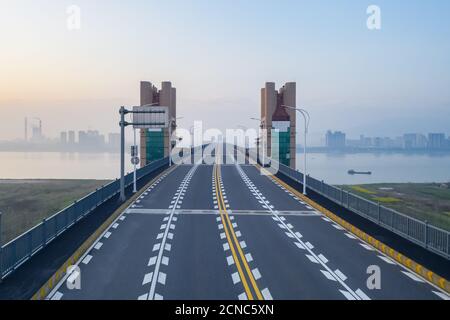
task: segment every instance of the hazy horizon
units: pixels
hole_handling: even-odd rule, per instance
[[[161,81],[170,80],[177,89],[177,114],[184,117],[178,124],[188,129],[195,120],[204,120],[204,126],[225,129],[239,126],[256,127],[258,123],[248,118],[260,116],[260,89],[266,81],[276,82],[277,88],[289,81],[297,81],[297,103],[311,113],[311,140],[318,145],[327,129],[344,131],[351,138],[364,134],[370,136],[397,136],[407,132],[450,132],[450,23],[447,16],[450,11],[450,3],[439,1],[342,1],[338,4],[325,1],[279,1],[270,4],[257,1],[189,1],[103,1],[0,0],[0,31],[2,43],[0,67],[0,140],[22,138],[24,116],[39,116],[44,122],[44,134],[55,137],[63,130],[94,128],[104,133],[118,131],[118,108],[122,105],[131,106],[139,103],[139,81],[148,80],[159,86]],[[381,7],[382,30],[368,30],[366,8],[372,3]],[[81,10],[81,29],[69,31],[67,27],[67,7],[77,5]]]

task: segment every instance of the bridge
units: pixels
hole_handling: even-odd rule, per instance
[[[338,212],[331,212],[311,197],[305,197],[294,183],[278,175],[270,175],[257,164],[238,163],[236,150],[229,153],[223,145],[218,145],[213,155],[214,163],[207,164],[203,159],[195,163],[166,167],[145,184],[137,194],[120,207],[95,231],[60,269],[52,271],[53,275],[34,295],[34,299],[68,300],[101,299],[154,300],[213,300],[331,299],[336,300],[414,299],[449,299],[447,281],[413,261],[381,242],[403,243],[395,234],[378,230],[378,239],[369,236],[356,226],[358,219],[341,219]],[[411,254],[438,262],[444,272],[448,265],[448,259],[436,256],[410,242]],[[16,283],[21,266],[11,277]],[[60,246],[53,244],[53,250],[62,250]],[[29,263],[40,259],[31,257]]]

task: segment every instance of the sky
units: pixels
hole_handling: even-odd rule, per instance
[[[177,89],[177,114],[184,117],[178,124],[188,129],[195,120],[202,120],[205,128],[255,127],[259,124],[248,118],[260,116],[260,89],[266,81],[276,82],[277,87],[288,81],[297,81],[297,104],[311,112],[310,132],[313,144],[320,144],[327,129],[345,131],[349,137],[357,137],[361,134],[376,136],[394,136],[409,132],[450,132],[450,1],[390,0],[291,1],[223,0],[167,0],[163,1],[141,0],[0,0],[0,140],[22,138],[24,116],[41,117],[45,135],[56,137],[62,130],[97,129],[103,132],[118,132],[118,110],[121,105],[130,106],[139,104],[139,81],[148,80],[159,86],[161,81],[170,80]],[[368,5],[377,5],[381,11],[381,30],[369,30],[366,26]],[[80,30],[67,29],[68,9],[73,4],[80,8]]]

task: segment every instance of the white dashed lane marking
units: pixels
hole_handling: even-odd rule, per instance
[[[426,282],[417,276],[409,272],[405,271],[400,271],[404,274],[413,280],[417,282],[424,283]]]
[[[93,257],[92,255],[86,255],[84,259],[83,258],[82,263],[87,265],[89,263]]]
[[[257,195],[257,199],[261,204],[265,208],[269,209],[273,216],[273,219],[278,225],[281,229],[287,230],[286,234],[289,233],[294,236],[294,242],[299,248],[307,250],[308,254],[305,256],[313,263],[322,265],[325,270],[319,270],[324,274],[326,278],[333,281],[337,281],[345,290],[340,290],[348,299],[359,300],[363,298],[354,291],[337,275],[327,266],[328,259],[327,259],[321,254],[317,255],[313,252],[314,246],[309,242],[303,242],[296,232],[294,233],[292,225],[285,223],[285,219],[279,216],[277,211],[275,211],[271,205],[256,187],[252,186],[251,188]],[[250,180],[240,166],[236,163],[236,167],[243,180],[248,182]]]
[[[432,291],[433,293],[442,299],[447,301],[450,300],[450,296],[442,292],[434,291]]]
[[[60,299],[64,296],[63,295],[61,292],[57,291],[53,296],[51,299],[52,300],[62,300]]]
[[[149,260],[148,267],[154,267],[154,271],[149,273],[145,274],[142,285],[150,284],[150,288],[149,293],[138,297],[138,299],[160,300],[164,299],[162,295],[156,293],[156,287],[157,283],[164,286],[166,284],[167,274],[161,271],[161,266],[168,266],[169,262],[169,257],[162,254],[165,252],[170,252],[173,246],[168,241],[173,239],[173,233],[169,231],[174,231],[176,227],[175,222],[179,219],[175,216],[179,213],[174,210],[181,208],[182,200],[191,178],[194,174],[198,167],[198,165],[194,165],[185,176],[177,190],[173,199],[174,199],[169,207],[170,211],[167,212],[167,216],[163,218],[163,222],[160,228],[161,232],[157,235],[156,240],[161,241],[153,245],[153,252],[158,252],[157,256],[152,256]]]
[[[335,273],[342,281],[344,281],[348,278],[338,269],[337,270],[336,268]]]
[[[359,243],[362,247],[369,251],[375,251],[375,249],[366,244],[362,243]]]
[[[377,256],[384,261],[389,264],[393,265],[397,264],[394,261],[387,257],[380,255]]]

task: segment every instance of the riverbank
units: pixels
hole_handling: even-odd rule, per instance
[[[2,244],[6,243],[37,224],[45,218],[50,216],[68,206],[76,200],[81,198],[95,190],[108,182],[108,180],[45,180],[29,179],[25,180],[11,179],[0,179],[0,211],[2,212],[1,231],[1,238]]]
[[[443,229],[450,230],[450,183],[381,183],[377,184],[345,185],[342,188],[369,200],[380,203],[382,205],[393,209],[399,212],[423,221],[427,221],[432,224]]]

